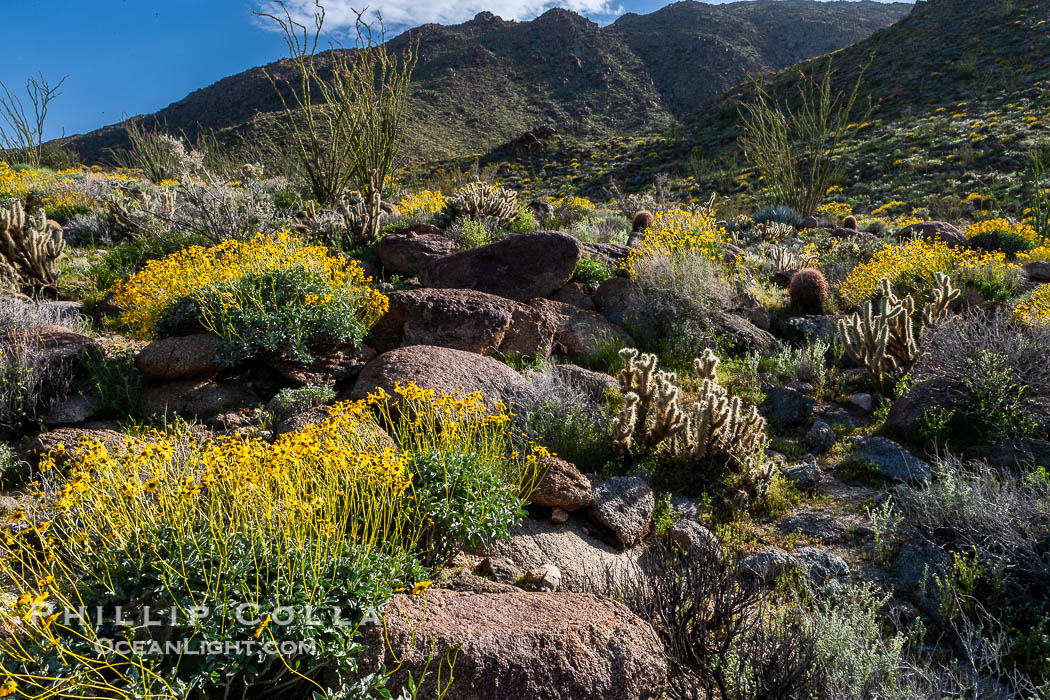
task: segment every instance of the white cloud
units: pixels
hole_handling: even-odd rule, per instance
[[[623,7],[611,0],[322,0],[325,10],[325,33],[344,34],[353,31],[356,16],[354,9],[364,11],[367,20],[373,21],[380,15],[389,33],[428,23],[455,24],[467,21],[482,11],[488,11],[506,20],[526,20],[531,19],[555,7],[560,7],[593,17],[610,18],[623,13]],[[312,29],[315,6],[313,0],[285,0],[285,5],[294,20]],[[283,11],[274,0],[267,0],[260,10],[283,17]],[[267,21],[262,25],[271,29],[275,28],[272,22]]]

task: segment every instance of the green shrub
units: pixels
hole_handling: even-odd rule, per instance
[[[129,350],[110,356],[89,356],[84,360],[90,383],[98,397],[103,411],[108,414],[127,416],[135,413],[141,388],[141,377],[136,370],[134,362],[135,352]]]
[[[514,476],[506,471],[503,460],[471,454],[453,454],[430,452],[415,454],[408,463],[408,472],[412,478],[413,487],[410,506],[425,514],[427,524],[419,541],[422,560],[430,566],[443,566],[461,549],[477,549],[495,540],[504,538],[511,527],[519,523],[524,516],[523,501]]]
[[[1050,329],[1022,326],[1001,313],[991,316],[975,310],[936,327],[927,334],[913,375],[916,383],[936,379],[951,388],[952,404],[929,408],[921,421],[921,430],[926,440],[957,449],[976,444],[993,444],[1019,437],[1034,436],[1044,433],[1050,425],[1050,370],[1045,359],[1045,349],[1050,341]]]
[[[337,392],[329,386],[308,384],[297,388],[283,388],[270,401],[268,407],[274,417],[274,422],[279,422],[288,417],[301,413],[317,406],[331,403],[337,398]]]
[[[609,413],[604,402],[595,401],[594,397],[589,395],[586,388],[575,384],[552,368],[532,376],[531,381],[535,391],[531,394],[532,398],[515,405],[519,423],[529,438],[549,448],[553,453],[575,465],[585,472],[603,472],[616,457],[609,427]]]
[[[506,229],[511,233],[524,233],[533,231],[537,229],[537,223],[534,215],[531,209],[526,206],[520,206],[514,219],[509,222]]]
[[[972,247],[989,252],[1001,251],[1011,258],[1015,257],[1018,253],[1027,252],[1037,247],[1036,243],[1015,233],[1006,231],[991,231],[981,233],[968,239],[968,243]]]
[[[613,272],[605,263],[600,260],[592,258],[585,258],[580,260],[572,277],[572,281],[583,283],[593,288],[605,281],[615,276]]]
[[[778,205],[765,208],[753,214],[752,218],[755,224],[772,223],[785,224],[797,228],[801,227],[803,220],[803,216],[795,209],[789,206],[783,205]]]
[[[646,306],[641,318],[625,318],[628,329],[644,349],[660,355],[671,365],[687,365],[704,350],[715,345],[714,316],[729,299],[729,292],[722,278],[721,265],[694,251],[676,255],[656,254],[643,256],[634,262],[634,278],[646,298]]]

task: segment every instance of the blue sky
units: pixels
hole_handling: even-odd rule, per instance
[[[281,37],[263,26],[250,12],[262,8],[270,0],[0,0],[0,26],[8,28],[0,45],[0,78],[11,90],[23,94],[26,77],[39,71],[52,81],[69,76],[49,114],[46,137],[83,132],[123,120],[123,116],[153,112],[228,75],[280,58],[285,53]],[[662,0],[326,0],[333,38],[350,25],[350,7],[379,8],[386,23],[394,29],[430,22],[453,23],[467,20],[486,9],[506,19],[529,19],[556,5],[576,10],[603,24],[628,11],[647,13],[668,3]],[[313,0],[286,0],[293,14],[307,16]]]

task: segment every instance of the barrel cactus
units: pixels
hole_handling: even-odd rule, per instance
[[[789,293],[791,301],[794,305],[809,313],[820,314],[824,312],[829,296],[829,284],[821,271],[815,268],[810,267],[798,270],[791,278],[789,285]]]

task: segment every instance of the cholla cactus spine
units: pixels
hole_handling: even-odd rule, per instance
[[[57,263],[66,246],[60,230],[49,231],[44,211],[40,210],[27,218],[21,202],[17,200],[5,209],[0,209],[0,256],[6,259],[5,269],[14,271],[22,283],[28,285],[56,286],[59,274]]]

